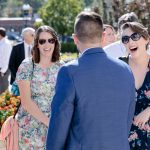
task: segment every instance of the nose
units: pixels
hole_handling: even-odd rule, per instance
[[[49,45],[50,45],[48,41],[46,39],[46,42],[44,44],[45,47],[49,47]]]
[[[130,36],[129,40],[129,44],[134,42],[131,38]]]

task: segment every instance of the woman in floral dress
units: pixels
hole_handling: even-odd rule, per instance
[[[19,125],[19,146],[20,150],[44,150],[45,148],[46,137],[50,114],[51,111],[50,108],[51,101],[54,94],[54,90],[57,74],[61,64],[59,61],[60,55],[60,46],[56,32],[51,27],[47,26],[41,26],[37,31],[35,36],[34,45],[32,50],[33,58],[25,59],[20,66],[18,70],[16,80],[19,87],[21,99],[21,105],[17,114],[17,118]]]
[[[127,58],[123,57],[119,59],[121,59],[128,63],[131,68],[132,71],[135,79],[136,97],[136,103],[135,114],[129,137],[130,146],[131,150],[150,150],[150,119],[149,121],[150,113],[150,56],[147,52],[147,51],[149,44],[149,36],[148,32],[144,26],[139,23],[133,22],[129,23],[125,23],[122,27],[122,41],[123,43],[126,47],[130,55]]]

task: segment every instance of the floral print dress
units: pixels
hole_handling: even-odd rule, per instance
[[[150,150],[150,120],[146,123],[146,127],[145,129],[141,129],[138,127],[132,124],[131,129],[129,135],[130,149],[133,150]],[[149,60],[148,67],[148,71],[145,77],[144,81],[142,85],[139,89],[136,90],[136,96],[137,94],[136,101],[135,113],[134,115],[136,116],[148,107],[150,107],[150,62]],[[128,58],[119,58],[121,59],[128,63]]]
[[[16,81],[23,80],[28,80],[30,81],[31,93],[31,97],[33,101],[34,101],[44,114],[50,117],[50,111],[51,113],[50,106],[54,93],[54,89],[56,81],[57,74],[59,69],[61,65],[62,64],[58,62],[49,67],[44,69],[39,66],[39,64],[34,63],[34,68],[33,66],[32,59],[25,59],[22,63],[18,69],[17,75],[16,77]],[[22,106],[20,106],[19,110],[16,117],[19,124],[19,146],[20,150],[44,150],[45,148],[46,137],[47,131],[47,127],[42,123],[37,120],[25,110],[24,110]]]

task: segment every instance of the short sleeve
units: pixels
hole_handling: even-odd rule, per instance
[[[31,80],[31,76],[33,68],[32,61],[31,59],[25,59],[21,64],[18,69],[16,76],[16,81],[25,80]]]

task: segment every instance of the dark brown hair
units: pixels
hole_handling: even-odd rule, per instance
[[[92,43],[96,41],[94,40],[101,39],[103,30],[103,22],[100,15],[94,12],[81,12],[76,18],[75,24],[74,27],[74,31],[78,38],[81,42],[87,42]]]
[[[51,34],[55,40],[55,45],[54,50],[52,56],[52,60],[50,61],[54,62],[58,61],[60,58],[60,45],[56,31],[51,27],[49,26],[43,25],[45,26],[40,26],[37,30],[35,34],[34,45],[32,50],[33,58],[33,59],[35,63],[39,63],[40,61],[40,52],[38,46],[38,42],[40,33],[43,32],[47,32]]]
[[[139,22],[137,15],[133,12],[129,12],[131,13],[127,13],[121,16],[118,20],[118,28],[120,29],[123,24],[127,22]]]

